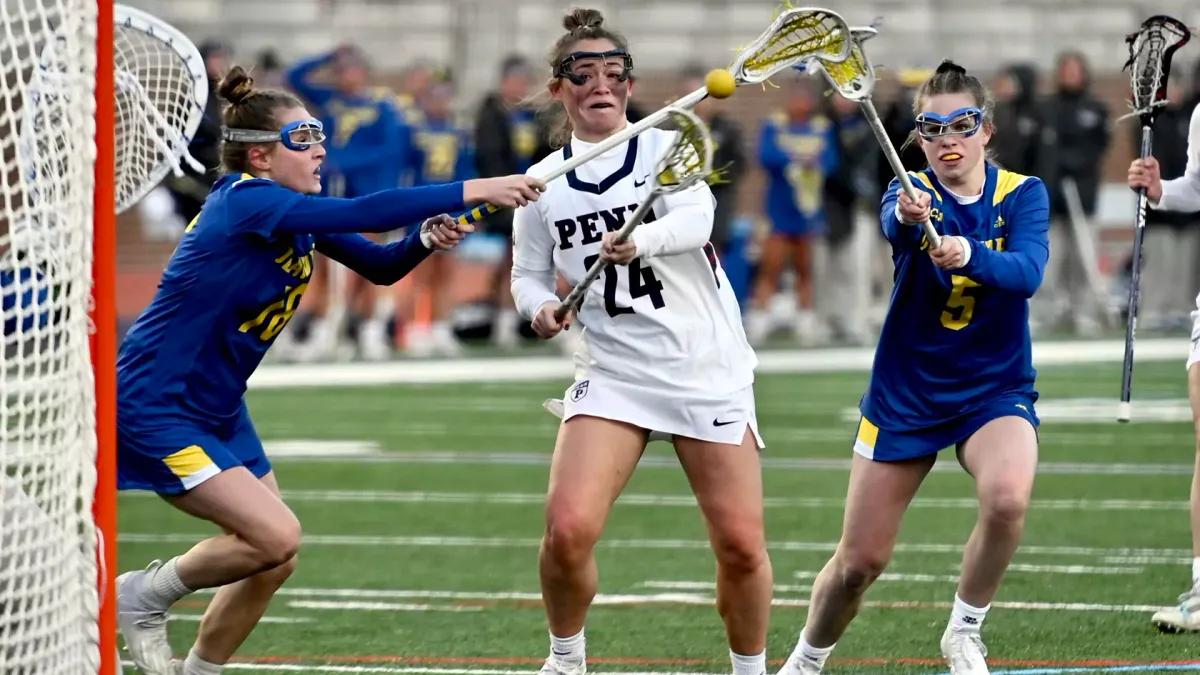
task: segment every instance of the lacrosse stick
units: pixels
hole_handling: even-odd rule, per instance
[[[203,115],[208,95],[208,81],[203,61],[197,49],[183,34],[150,14],[122,5],[114,5],[115,160],[116,213],[125,212],[159,184],[170,170],[182,175],[181,159],[201,174],[206,169],[186,152]],[[44,270],[57,263],[57,254],[69,232],[62,214],[55,212],[55,205],[72,202],[71,193],[84,187],[70,172],[71,125],[72,93],[78,87],[76,67],[65,52],[65,34],[82,29],[70,19],[55,28],[56,40],[47,42],[38,55],[38,66],[31,73],[16,139],[16,155],[27,191],[10,226],[14,235],[14,248]]]
[[[871,98],[876,79],[873,67],[863,48],[863,42],[879,33],[875,27],[851,27],[852,42],[849,57],[842,61],[832,62],[818,58],[805,63],[801,69],[821,72],[833,88],[842,96],[858,103],[895,175],[908,197],[915,201],[917,194],[896,150],[886,132]],[[940,247],[941,238],[927,218],[921,225],[931,248]]]
[[[1131,112],[1119,119],[1138,116],[1142,124],[1140,157],[1144,160],[1152,155],[1152,128],[1154,120],[1165,104],[1172,54],[1190,40],[1190,31],[1182,22],[1165,15],[1156,15],[1144,20],[1138,32],[1127,35],[1126,40],[1130,56],[1124,67],[1131,72]],[[1145,188],[1139,188],[1135,221],[1134,240],[1120,402],[1118,408],[1118,422],[1128,422],[1131,418],[1131,392],[1136,321],[1140,290],[1140,274],[1146,210],[1148,199]]]
[[[712,172],[713,149],[709,128],[690,110],[681,108],[667,110],[668,117],[679,129],[674,141],[657,164],[654,175],[654,188],[616,233],[613,243],[622,244],[642,222],[658,198],[687,189],[706,179]],[[588,288],[609,265],[605,260],[598,259],[587,272],[585,276],[570,292],[554,313],[556,321],[561,322],[571,310],[579,307]]]
[[[182,176],[181,159],[200,174],[207,169],[188,154],[187,148],[201,122],[208,99],[208,81],[203,59],[194,44],[174,27],[141,10],[119,4],[114,6],[114,38],[116,130],[116,193],[117,213],[125,212],[159,184],[169,171]],[[52,41],[42,51],[38,70],[32,76],[29,89],[33,105],[23,108],[21,139],[26,170],[41,175],[54,170],[46,165],[60,139],[52,130],[62,128],[55,114],[65,103],[69,72]]]
[[[181,159],[200,174],[207,170],[186,151],[202,120],[208,100],[208,80],[204,61],[196,47],[183,33],[149,13],[118,4],[114,16],[117,115],[116,201],[118,214],[127,210],[161,182],[169,171],[182,176]]]
[[[830,63],[840,63],[849,56],[848,27],[840,15],[826,8],[789,8],[778,15],[769,27],[752,43],[740,51],[737,58],[728,69],[737,86],[763,83],[772,76],[807,59],[819,58]],[[558,178],[666,120],[674,110],[690,109],[709,96],[708,86],[702,86],[598,144],[591,150],[574,157],[540,178],[546,183]],[[458,217],[459,224],[470,224],[498,211],[500,207],[485,203]]]

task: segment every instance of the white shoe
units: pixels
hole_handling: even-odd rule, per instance
[[[515,310],[505,309],[498,312],[493,327],[492,341],[494,345],[506,349],[518,347],[520,337],[518,331],[520,324],[520,317]]]
[[[552,655],[546,659],[538,675],[587,675],[586,662],[581,662],[578,664],[566,663],[561,661]]]
[[[434,353],[441,356],[456,358],[464,355],[464,348],[462,344],[454,333],[451,326],[446,322],[440,321],[434,323],[431,327],[431,335]]]
[[[824,660],[817,661],[807,657],[802,653],[798,645],[786,662],[777,675],[820,675],[824,665]]]
[[[387,332],[387,325],[383,320],[371,318],[363,321],[359,327],[358,342],[359,352],[364,359],[375,362],[387,360],[392,356],[392,347],[389,343]]]
[[[761,310],[750,310],[746,316],[745,327],[748,342],[755,347],[761,346],[769,336],[773,328],[773,323],[771,315],[767,311]]]
[[[823,320],[812,310],[800,310],[797,315],[796,320],[793,326],[795,336],[802,346],[815,346],[827,343],[830,338],[830,330]]]
[[[1168,633],[1193,632],[1200,631],[1200,587],[1194,587],[1178,597],[1180,603],[1174,607],[1164,609],[1153,614],[1151,621],[1161,632]]]
[[[941,639],[941,650],[949,665],[951,675],[990,675],[985,659],[987,651],[980,634],[979,630],[954,630],[948,626]]]
[[[116,579],[119,630],[122,635],[131,659],[143,675],[174,675],[178,672],[167,637],[168,614],[166,610],[154,607],[146,600],[147,587],[151,573],[163,564],[156,559],[144,570],[133,571],[122,574]]]

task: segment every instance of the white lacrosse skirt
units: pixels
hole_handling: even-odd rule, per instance
[[[753,433],[759,450],[766,447],[758,430],[753,385],[719,397],[708,397],[701,394],[681,395],[679,391],[669,393],[593,374],[575,382],[564,394],[562,419],[566,421],[579,414],[625,422],[650,431],[654,436],[649,440],[668,440],[675,435],[723,444],[741,445],[747,429]]]

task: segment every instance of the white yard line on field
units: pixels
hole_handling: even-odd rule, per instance
[[[550,452],[432,450],[428,451],[409,451],[362,455],[312,455],[271,458],[291,462],[324,462],[378,464],[428,464],[474,466],[502,465],[515,466],[541,466],[550,464]],[[1107,475],[1192,476],[1193,463],[1120,463],[1043,461],[1038,463],[1038,474],[1043,475]],[[850,470],[850,458],[782,458],[766,455],[761,458],[762,468],[770,470],[798,470],[811,471],[826,470],[844,472]],[[677,470],[681,467],[676,457],[665,455],[646,455],[639,461],[638,468],[665,468]],[[950,460],[936,462],[932,471],[962,473],[962,468]]]
[[[497,493],[475,492],[330,490],[282,490],[282,497],[290,502],[446,504],[529,505],[542,506],[545,501],[545,493]],[[1057,499],[1035,500],[1030,507],[1035,510],[1090,511],[1183,511],[1190,507],[1185,500]],[[616,503],[624,506],[696,508],[695,496],[687,494],[669,495],[659,494],[621,494]],[[763,504],[767,508],[843,508],[845,502],[843,497],[766,497]],[[914,508],[961,510],[978,510],[978,501],[973,498],[917,498],[910,505]],[[132,498],[157,498],[154,494],[147,492],[130,492],[123,495]]]
[[[495,537],[439,536],[304,535],[302,546],[331,546],[439,548],[538,548],[541,538],[527,537]],[[1020,552],[1030,555],[1087,556],[1092,557],[1115,556],[1179,557],[1190,553],[1185,549],[1144,549],[1067,546],[1021,545]],[[707,540],[659,539],[611,539],[599,541],[598,547],[602,549],[672,550],[708,550],[711,546]],[[193,543],[209,535],[198,533],[125,533],[117,535],[120,543]],[[898,543],[894,550],[900,553],[940,553],[961,555],[963,544],[959,543]],[[837,546],[837,541],[822,542],[773,541],[767,544],[772,551],[809,552],[833,552]]]
[[[350,363],[295,365],[265,365],[257,369],[248,382],[251,389],[284,389],[353,386],[372,386],[421,383],[562,381],[569,382],[575,372],[571,358],[564,356],[538,357],[402,360],[380,363]],[[757,373],[865,372],[872,367],[874,350],[870,348],[847,348],[843,349],[763,350],[758,353]],[[1090,340],[1086,341],[1038,341],[1033,344],[1032,354],[1035,367],[1095,363],[1120,363],[1124,355],[1124,340]],[[1190,344],[1188,338],[1139,339],[1137,355],[1139,362],[1186,360]]]
[[[255,663],[234,661],[223,666],[223,670],[232,670],[254,672],[293,673],[330,673],[342,675],[529,675],[530,669],[449,668],[412,666],[310,664],[292,663]],[[659,671],[634,672],[618,671],[620,675],[719,675],[712,672]],[[134,666],[133,661],[126,661],[121,664],[131,670]]]
[[[399,603],[353,601],[289,601],[288,606],[295,609],[378,611],[422,612],[436,611],[449,612],[473,612],[482,611],[483,607],[473,606]]]
[[[640,587],[670,590],[716,590],[716,582],[704,581],[658,581],[652,580],[636,584]],[[773,588],[776,593],[809,593],[812,589],[812,585],[799,585],[775,584]]]
[[[534,592],[469,592],[398,590],[371,591],[364,589],[285,589],[292,592],[278,594],[286,597],[307,596],[312,598],[345,596],[360,597],[364,594],[372,594],[377,598],[397,596],[448,600],[448,603],[391,603],[378,601],[346,600],[288,600],[288,607],[311,610],[352,611],[481,611],[487,604],[509,602],[526,603],[531,606],[541,605],[541,594]],[[599,606],[681,605],[686,606],[710,606],[716,603],[712,593],[690,592],[660,592],[656,593],[601,593],[596,595],[593,604]],[[993,606],[1019,610],[1042,611],[1136,612],[1155,611],[1161,607],[1154,605],[1128,605],[1116,604],[1027,601],[997,601]],[[953,604],[948,601],[902,601],[870,601],[866,605],[883,609],[937,609],[948,608]],[[811,603],[807,597],[777,597],[773,598],[772,605],[782,607],[806,607]],[[701,582],[676,582],[689,587],[700,586]]]

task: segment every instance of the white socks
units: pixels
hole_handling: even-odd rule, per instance
[[[1193,558],[1192,567],[1192,575],[1193,587],[1200,586],[1200,556]]]
[[[160,605],[163,610],[169,609],[176,601],[191,593],[192,589],[186,587],[179,578],[176,567],[178,555],[151,572],[147,590],[155,602]]]
[[[974,607],[966,603],[956,594],[949,625],[952,631],[969,631],[976,632],[980,631],[990,605],[980,608]]]
[[[566,664],[576,665],[584,663],[585,657],[585,642],[584,629],[576,635],[565,638],[560,638],[551,634],[551,655],[557,660]]]
[[[733,667],[733,675],[765,675],[766,669],[766,655],[765,651],[756,655],[743,655],[735,653],[731,649],[730,654]]]
[[[200,658],[193,648],[189,652],[184,662],[182,675],[220,675],[223,665],[210,663]]]
[[[793,654],[813,664],[818,668],[822,668],[826,660],[836,645],[836,643],[827,647],[819,648],[812,646],[807,640],[802,629],[798,644]]]

